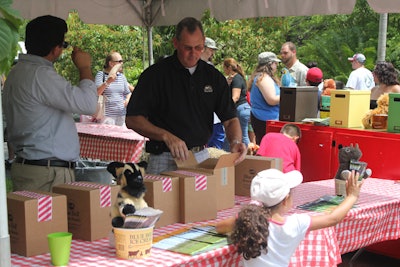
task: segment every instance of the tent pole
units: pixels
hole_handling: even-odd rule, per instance
[[[0,153],[0,253],[0,267],[11,267],[11,261],[10,240],[8,228],[8,213],[7,209],[6,186],[6,180],[4,158],[4,147],[3,149],[3,153]],[[0,140],[4,140],[3,137],[3,131],[0,131]],[[3,129],[3,122],[4,121],[0,120],[0,129]],[[2,117],[2,109],[0,109],[0,117]],[[0,103],[2,103],[1,100],[1,93],[0,96]]]
[[[153,52],[153,42],[152,35],[153,37],[152,31],[153,27],[151,26],[147,26],[148,42],[148,48],[149,62],[149,66],[150,66],[154,63]]]
[[[388,14],[386,13],[382,13],[381,15],[380,13],[379,26],[378,44],[377,57],[377,62],[380,62],[385,61],[386,55],[386,48],[387,32],[387,28]]]

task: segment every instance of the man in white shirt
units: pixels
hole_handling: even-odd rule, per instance
[[[353,57],[347,59],[351,62],[353,70],[350,75],[349,78],[345,87],[350,88],[356,90],[371,90],[375,85],[373,76],[370,70],[366,69],[364,63],[365,65],[366,57],[362,54],[358,53],[353,55]]]

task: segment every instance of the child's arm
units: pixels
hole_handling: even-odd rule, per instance
[[[232,218],[228,218],[221,221],[217,222],[216,227],[216,231],[221,234],[225,234],[233,231],[233,229],[235,221],[236,218],[234,217],[230,217]]]
[[[363,182],[358,182],[359,173],[352,172],[346,183],[347,196],[339,206],[329,213],[327,214],[315,216],[311,216],[310,230],[315,230],[336,225],[345,217],[348,212],[358,200],[360,190]]]

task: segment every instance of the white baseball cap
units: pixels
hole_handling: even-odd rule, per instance
[[[360,53],[354,54],[353,57],[347,59],[352,62],[355,60],[362,64],[365,63],[366,59],[366,58],[363,54]]]
[[[218,49],[216,45],[216,42],[212,39],[208,37],[206,37],[205,40],[205,46],[211,49],[215,49],[216,50]]]
[[[266,206],[271,207],[276,205],[282,201],[289,193],[291,188],[295,187],[302,183],[303,179],[302,175],[299,171],[295,170],[290,172],[284,173],[279,170],[275,169],[269,169],[259,172],[253,179],[251,185],[251,199],[256,200],[265,204]]]

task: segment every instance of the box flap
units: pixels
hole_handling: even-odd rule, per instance
[[[105,184],[96,183],[94,182],[85,181],[83,182],[75,182],[63,184],[60,184],[53,186],[57,188],[61,188],[72,189],[82,191],[88,191],[99,190],[100,188],[107,187],[115,187],[115,186],[119,187],[119,185]]]
[[[193,167],[198,165],[198,163],[193,153],[194,152],[188,151],[190,152],[186,161],[176,160],[175,161],[178,167],[178,168],[182,168]]]
[[[7,194],[7,198],[14,199],[22,201],[36,200],[36,198],[30,197],[26,195],[22,194],[19,194],[19,192],[30,192],[44,195],[48,195],[54,197],[58,197],[62,195],[60,194],[55,193],[51,192],[38,190],[32,190],[28,191],[20,191],[10,192]]]
[[[238,158],[240,154],[238,153],[229,153],[231,154],[226,154],[219,156],[221,157],[217,159],[213,158],[208,159],[198,164],[198,167],[202,168],[211,169],[217,169],[226,167],[230,167],[235,165],[234,163],[237,158]]]
[[[176,163],[178,167],[178,169],[193,168],[215,169],[226,167],[234,166],[234,161],[239,157],[240,153],[233,153],[225,154],[221,155],[221,157],[217,159],[215,158],[210,158],[200,163],[197,162],[193,153],[189,153],[188,159],[185,161],[176,161]]]

